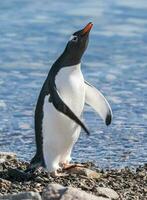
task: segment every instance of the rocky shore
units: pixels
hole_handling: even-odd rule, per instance
[[[43,169],[39,169],[33,172],[28,173],[24,173],[24,170],[28,168],[29,163],[22,161],[18,160],[15,154],[11,153],[0,153],[0,199],[34,199],[39,200],[60,199],[64,200],[73,199],[80,199],[87,200],[85,199],[106,200],[116,199],[129,200],[143,200],[147,199],[147,164],[146,164],[135,169],[131,169],[127,168],[116,170],[105,170],[99,169],[92,163],[83,163],[84,167],[71,168],[65,171],[66,176],[53,178]]]

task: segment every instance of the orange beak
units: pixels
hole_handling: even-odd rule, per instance
[[[87,34],[85,33],[89,33],[93,26],[92,22],[91,22],[89,23],[88,23],[82,31],[82,35]]]

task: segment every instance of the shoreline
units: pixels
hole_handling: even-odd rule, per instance
[[[52,183],[56,183],[66,187],[72,186],[73,188],[77,188],[94,195],[99,197],[100,193],[99,188],[109,188],[113,190],[117,193],[119,197],[118,199],[133,200],[145,200],[147,193],[147,164],[140,166],[133,170],[127,167],[123,169],[110,169],[104,170],[97,168],[94,164],[89,162],[83,163],[85,166],[81,168],[81,167],[76,170],[73,167],[69,170],[65,171],[67,175],[64,177],[58,177],[54,178],[48,175],[48,173],[44,170],[37,170],[26,175],[23,171],[24,171],[30,163],[18,160],[16,155],[8,153],[10,156],[2,156],[2,153],[0,153],[0,198],[3,195],[12,194],[22,192],[27,192],[31,191],[36,192],[42,195],[43,191],[48,185]]]

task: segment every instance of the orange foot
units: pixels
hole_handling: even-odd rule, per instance
[[[58,171],[54,171],[54,172],[49,173],[50,176],[54,178],[60,177],[64,177],[68,176],[68,174],[59,172]]]
[[[81,167],[85,167],[85,165],[77,163],[73,163],[69,164],[71,163],[66,164],[68,163],[63,163],[62,165],[62,169],[65,170],[71,169],[72,168]]]

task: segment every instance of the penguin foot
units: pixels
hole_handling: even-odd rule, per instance
[[[50,176],[54,178],[60,177],[64,177],[68,176],[68,174],[59,172],[58,171],[54,171],[54,172],[49,173]]]
[[[26,173],[30,172],[28,173],[32,173],[37,169],[41,167],[40,163],[36,163],[34,164],[30,164],[26,170],[25,171]]]
[[[39,163],[34,163],[29,165],[25,171],[27,173],[32,173],[37,170],[40,171],[40,172],[45,170],[45,168],[42,164],[41,162],[37,162]]]
[[[20,182],[23,181],[28,181],[30,179],[31,175],[30,174],[25,172],[25,171],[17,169],[18,168],[12,168],[8,169],[8,175],[13,179]]]
[[[62,169],[64,170],[68,170],[72,168],[80,167],[84,168],[82,167],[85,167],[85,165],[77,163],[74,164],[74,163],[69,164],[71,163],[66,164],[68,163],[63,163],[62,166],[63,166]]]
[[[36,153],[34,157],[32,159],[30,163],[30,165],[29,165],[27,170],[29,171],[33,171],[34,169],[38,169],[40,167],[44,167],[45,169],[45,163],[43,157],[44,156],[40,153],[41,154],[37,153]]]

